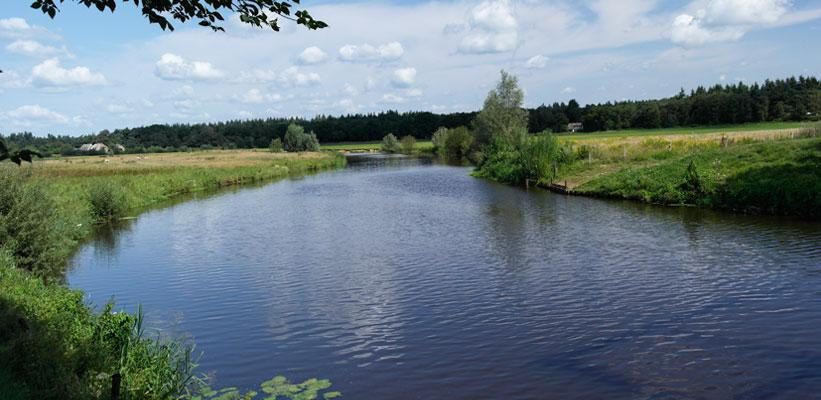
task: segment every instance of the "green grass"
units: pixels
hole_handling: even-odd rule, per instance
[[[585,133],[559,134],[559,137],[566,140],[578,140],[612,138],[620,138],[650,136],[685,135],[719,133],[751,132],[758,131],[768,131],[803,128],[811,123],[801,122],[766,122],[764,123],[755,123],[735,125],[724,125],[701,127],[685,127],[662,129],[649,129],[609,131],[601,131]]]
[[[381,151],[381,141],[370,141],[366,142],[341,142],[325,144],[320,145],[323,151],[341,151],[354,152],[361,151],[365,152],[372,151]],[[416,142],[416,151],[429,151],[433,149],[433,145],[431,141],[427,140],[427,141],[420,140]]]
[[[692,204],[744,212],[802,216],[814,219],[821,217],[821,138],[806,138],[743,143],[726,146],[705,145],[696,150],[684,151],[653,159],[638,161],[630,160],[619,163],[618,167],[595,177],[575,188],[576,193],[588,195],[630,199],[659,204]],[[703,189],[694,194],[685,183],[686,170],[691,163],[695,166]],[[572,171],[569,175],[582,173],[584,167]]]

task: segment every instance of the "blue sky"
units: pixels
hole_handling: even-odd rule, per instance
[[[682,1],[640,0],[520,0],[379,2],[303,1],[315,16],[331,24],[325,31],[308,31],[286,23],[279,34],[246,27],[234,16],[224,23],[227,33],[215,33],[192,24],[180,25],[172,34],[147,23],[132,4],[122,4],[115,14],[102,14],[67,1],[54,21],[29,8],[27,0],[17,0],[0,8],[0,118],[0,133],[30,131],[36,134],[79,134],[154,123],[200,122],[263,117],[302,116],[395,110],[465,111],[478,109],[502,68],[518,75],[529,106],[575,98],[584,103],[672,96],[678,89],[742,80],[746,82],[797,75],[821,75],[821,2],[802,0],[704,0]]]

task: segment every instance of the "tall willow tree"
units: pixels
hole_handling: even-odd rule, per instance
[[[528,121],[528,113],[523,107],[523,101],[524,95],[523,90],[519,87],[517,78],[503,70],[501,74],[501,79],[495,88],[489,92],[484,102],[483,108],[472,122],[477,145],[482,146],[489,144],[499,138],[512,145],[519,141],[519,136],[527,133]]]

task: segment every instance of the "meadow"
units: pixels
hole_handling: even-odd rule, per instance
[[[323,151],[344,152],[354,153],[359,152],[378,152],[381,148],[381,141],[371,141],[369,142],[342,142],[323,144],[321,147]],[[429,140],[417,140],[415,147],[416,151],[424,153],[425,152],[431,152],[433,149],[433,143]]]
[[[790,124],[761,126],[757,124],[746,128],[730,127],[716,131],[704,131],[688,134],[678,131],[650,131],[635,135],[625,132],[609,135],[588,136],[584,135],[564,136],[560,139],[567,152],[572,154],[573,161],[562,166],[562,172],[557,180],[575,194],[628,199],[667,205],[694,205],[725,209],[739,212],[796,215],[818,218],[821,211],[821,138],[821,128],[817,125],[801,125],[797,128]]]

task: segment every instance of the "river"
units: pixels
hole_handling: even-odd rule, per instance
[[[470,177],[470,169],[408,158],[353,157],[346,169],[220,194],[146,212],[126,227],[101,235],[81,249],[67,278],[70,286],[84,290],[89,300],[100,306],[113,296],[118,306],[133,311],[142,303],[149,324],[169,335],[189,335],[203,353],[200,370],[214,375],[216,384],[252,388],[279,373],[297,381],[312,377],[326,378],[349,399],[527,399],[810,398],[821,394],[821,225],[786,219],[729,215],[704,210],[665,208],[628,202],[571,197],[505,186]]]

